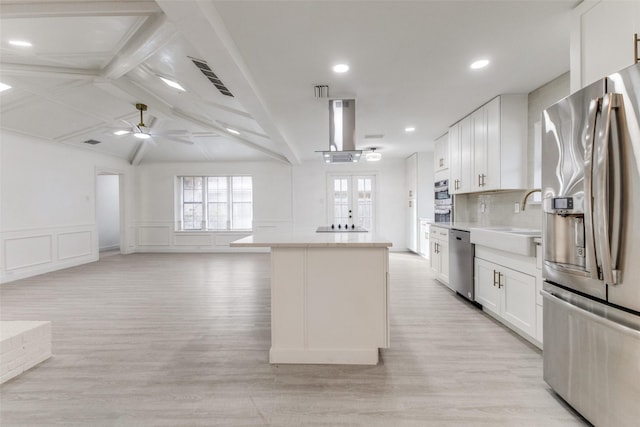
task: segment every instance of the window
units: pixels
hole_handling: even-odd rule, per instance
[[[207,177],[183,176],[179,177],[181,230],[247,230],[252,228],[252,176],[229,176]]]

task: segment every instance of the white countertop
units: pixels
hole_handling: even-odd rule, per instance
[[[478,223],[458,222],[435,222],[431,224],[431,227],[439,227],[449,229],[455,229],[467,231],[470,231],[471,228],[482,228],[483,226]]]
[[[392,242],[379,236],[374,233],[366,232],[357,232],[317,233],[313,231],[293,231],[289,232],[266,232],[254,234],[230,243],[230,247],[343,247],[392,247]]]

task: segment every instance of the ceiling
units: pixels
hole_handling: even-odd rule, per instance
[[[0,94],[0,128],[116,156],[135,164],[174,161],[253,161],[272,160],[294,164],[322,157],[314,151],[329,149],[328,100],[314,98],[314,85],[329,85],[329,97],[356,98],[356,149],[376,148],[386,157],[405,157],[416,151],[431,151],[434,139],[446,132],[448,126],[500,93],[527,93],[569,70],[570,11],[577,5],[577,0],[539,1],[190,1],[163,0],[153,1],[45,0],[25,2],[0,0],[0,81],[13,87]],[[117,136],[112,133],[119,129],[130,130],[141,120],[135,104],[146,103],[143,121],[152,138],[143,142],[128,134]],[[473,71],[468,65],[480,57],[492,60],[488,67]],[[215,77],[212,82],[191,59],[206,63]],[[330,69],[336,62],[350,65],[348,73],[336,74]],[[167,86],[159,77],[178,81],[187,91],[181,91]],[[11,39],[28,40],[32,47],[18,47],[8,44]],[[416,127],[413,133],[404,132],[406,126]],[[87,139],[101,142],[94,145],[86,144]]]

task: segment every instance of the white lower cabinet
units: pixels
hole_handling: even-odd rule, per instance
[[[430,228],[430,262],[431,268],[435,271],[437,279],[449,287],[449,229],[438,227],[432,225]]]
[[[426,220],[420,220],[419,234],[418,245],[418,253],[426,258],[430,257],[430,223]]]
[[[541,344],[541,337],[538,333],[541,311],[536,302],[537,279],[535,257],[525,257],[476,246],[476,255],[474,268],[475,274],[474,281],[476,302],[482,305],[484,310],[538,346]]]

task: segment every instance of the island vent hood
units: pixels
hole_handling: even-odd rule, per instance
[[[355,99],[333,99],[329,101],[329,109],[330,143],[329,151],[320,151],[326,163],[351,163],[358,162],[363,152],[355,149]]]

